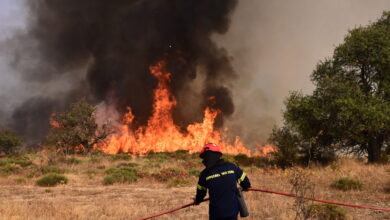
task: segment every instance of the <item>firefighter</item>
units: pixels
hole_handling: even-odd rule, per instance
[[[222,154],[219,146],[211,143],[205,145],[201,151],[200,156],[205,167],[205,169],[200,173],[195,200],[195,206],[202,202],[208,190],[210,199],[209,210],[209,220],[236,220],[239,212],[239,205],[237,183],[246,191],[250,186],[250,182],[247,176],[240,168],[233,164],[225,161],[221,158]]]

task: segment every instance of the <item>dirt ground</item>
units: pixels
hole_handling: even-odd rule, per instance
[[[52,187],[40,187],[35,184],[36,178],[29,179],[24,177],[32,171],[21,172],[7,176],[0,176],[0,220],[131,220],[135,220],[190,203],[195,194],[196,177],[189,178],[189,183],[184,187],[172,186],[149,177],[140,179],[135,183],[107,185],[103,185],[104,171],[95,168],[105,163],[106,167],[117,165],[112,162],[105,161],[94,164],[89,163],[89,158],[79,158],[84,161],[78,165],[64,166],[67,170],[65,174],[69,180],[69,184]],[[314,196],[319,199],[356,204],[390,208],[390,192],[386,189],[390,187],[390,165],[370,165],[354,160],[341,160],[337,163],[323,167],[314,167],[310,169],[302,169],[308,176],[308,180],[315,184]],[[283,196],[256,192],[245,192],[246,201],[250,212],[249,220],[261,219],[266,220],[285,220],[294,219],[296,213],[293,209],[295,199]],[[251,166],[243,168],[252,182],[252,187],[289,193],[291,189],[290,180],[296,169],[260,168]],[[166,215],[156,218],[160,220],[181,219],[190,219],[208,220],[208,205],[206,201],[198,206],[191,207]],[[346,207],[347,219],[361,220],[390,219],[390,212],[351,208]],[[346,177],[358,179],[364,183],[362,190],[343,191],[332,188],[331,185],[337,178]],[[133,159],[131,163],[138,163],[141,170],[146,169],[151,161],[144,159]],[[166,163],[159,168],[184,166],[188,161]],[[83,172],[87,169],[97,171],[95,175],[87,175]],[[25,182],[17,182],[18,178]],[[39,160],[33,162],[39,165]]]

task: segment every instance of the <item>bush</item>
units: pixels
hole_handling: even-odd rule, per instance
[[[118,168],[114,167],[107,170],[106,169],[106,174],[108,174],[109,175],[104,178],[103,183],[106,185],[110,185],[116,183],[130,183],[134,182],[138,180],[137,171],[135,168],[123,167],[125,168]]]
[[[188,173],[183,170],[176,168],[168,168],[161,170],[159,173],[151,175],[154,177],[159,181],[162,182],[166,182],[171,178],[182,178],[188,176]]]
[[[277,152],[272,153],[276,164],[284,169],[285,168],[290,167],[294,165],[299,163],[300,158],[299,157],[299,150],[300,152],[299,146],[301,145],[301,141],[298,135],[294,133],[289,127],[284,127],[279,129],[274,128],[271,135],[269,139],[270,143],[274,144],[277,148]]]
[[[161,170],[159,173],[151,175],[160,182],[164,182],[167,183],[172,186],[184,186],[189,184],[188,180],[186,179],[189,175],[188,172],[185,171],[177,168],[168,168]],[[194,169],[192,172],[196,172]]]
[[[43,166],[41,167],[40,167],[36,170],[42,175],[44,175],[50,173],[55,173],[59,174],[60,173],[64,173],[64,170],[63,170],[56,166]]]
[[[16,147],[17,147],[22,144],[22,139],[18,136],[12,131],[8,129],[0,127],[0,152],[2,152],[6,154],[12,153]]]
[[[67,164],[72,165],[76,165],[81,163],[83,161],[74,157],[69,157],[71,158],[67,158],[63,161]]]
[[[18,165],[22,167],[26,167],[31,165],[33,164],[32,161],[28,160],[15,159],[9,158],[9,159],[1,161],[0,162],[0,166],[4,166],[6,165],[13,164]]]
[[[49,174],[37,180],[36,184],[39,186],[46,187],[51,187],[55,186],[59,184],[66,184],[68,183],[68,179],[65,176],[57,174]]]
[[[16,178],[15,181],[15,183],[22,184],[20,183],[24,183],[27,181],[23,178]]]
[[[0,168],[0,170],[1,170],[3,174],[8,175],[12,173],[17,173],[15,172],[19,171],[20,168],[14,165],[10,164],[6,164],[6,165]]]
[[[119,167],[136,167],[139,165],[135,163],[122,163],[116,166]]]
[[[360,190],[363,188],[363,184],[360,180],[348,178],[341,178],[337,180],[331,185],[334,188],[345,191],[350,190]]]
[[[111,156],[110,160],[112,161],[125,160],[127,161],[132,159],[132,157],[130,155],[126,154],[114,154],[116,155],[111,155]]]
[[[335,205],[329,204],[314,204],[309,207],[309,211],[310,217],[320,220],[343,220],[347,219],[347,212],[341,207]]]
[[[170,153],[168,152],[162,152],[154,153],[156,152],[153,152],[149,153],[146,157],[147,159],[156,160],[162,162],[167,161],[170,157]]]
[[[189,175],[192,176],[198,177],[200,175],[201,171],[201,170],[194,168],[193,168],[189,170]]]

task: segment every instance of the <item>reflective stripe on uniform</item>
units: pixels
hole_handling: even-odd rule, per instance
[[[244,182],[244,180],[246,176],[245,172],[243,172],[243,173],[239,179],[238,180],[238,184],[240,184],[243,180]]]
[[[206,191],[207,189],[207,188],[202,186],[198,184],[197,187],[197,189]]]

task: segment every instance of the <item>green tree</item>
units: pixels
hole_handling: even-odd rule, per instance
[[[22,144],[22,140],[21,137],[17,136],[14,132],[6,128],[0,127],[0,152],[7,154],[11,153],[16,147],[21,145]]]
[[[48,137],[47,136],[46,145],[52,146],[66,154],[75,153],[81,145],[85,153],[86,152],[90,152],[93,148],[93,146],[101,140],[107,137],[109,133],[105,125],[101,128],[99,128],[95,121],[95,108],[83,99],[73,104],[72,103],[68,111],[62,113],[54,114],[51,119],[52,130]]]
[[[320,157],[327,153],[339,150],[349,153],[368,155],[368,162],[378,162],[382,154],[389,145],[390,135],[390,12],[384,12],[382,17],[377,21],[365,27],[360,27],[350,30],[343,43],[335,48],[333,57],[318,64],[312,75],[312,80],[316,87],[312,95],[304,95],[298,92],[292,92],[285,102],[286,108],[284,114],[285,126],[300,134],[303,140],[314,140],[309,150]]]

